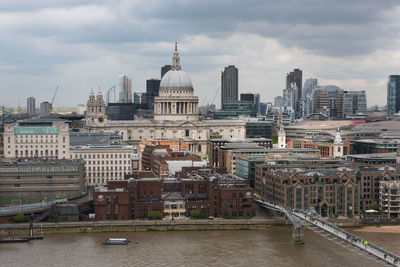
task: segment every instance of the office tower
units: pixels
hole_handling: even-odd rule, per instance
[[[29,116],[35,115],[35,107],[36,109],[35,103],[35,99],[34,97],[31,97],[27,98],[27,112]]]
[[[142,102],[142,96],[146,93],[138,92],[134,92],[134,103],[137,104],[141,104]]]
[[[161,79],[170,69],[171,71],[171,65],[164,65],[161,69]]]
[[[295,70],[287,74],[286,79],[286,89],[288,89],[291,87],[292,83],[295,83],[297,88],[297,95],[296,100],[301,100],[302,98],[302,70],[298,69],[293,69]]]
[[[258,114],[260,114],[260,96],[259,94],[247,93],[241,93],[240,96],[240,101],[242,101],[251,102],[255,104],[256,108]]]
[[[320,113],[325,115],[331,118],[342,118],[343,114],[343,101],[344,91],[338,87],[333,85],[329,85],[325,86],[317,86],[314,91],[313,96],[313,113]]]
[[[240,96],[240,101],[245,101],[254,103],[254,101],[255,95],[251,93],[241,93]]]
[[[260,98],[260,94],[254,94],[254,104],[256,105],[257,113],[260,114],[261,114]]]
[[[147,109],[148,109],[152,110],[154,106],[154,97],[158,96],[159,94],[160,80],[158,79],[148,79],[150,80],[146,80],[146,92],[142,97],[141,102],[147,104]]]
[[[108,105],[110,103],[116,103],[117,101],[116,91],[116,87],[115,85],[111,87],[107,90],[106,99],[106,104]]]
[[[274,102],[274,106],[277,107],[283,107],[284,105],[284,100],[282,96],[277,96],[276,98],[275,96]]]
[[[312,95],[313,91],[317,86],[318,84],[318,80],[314,78],[310,78],[305,81],[303,89],[303,99],[306,99],[306,97]]]
[[[45,101],[40,104],[40,116],[43,117],[49,117],[50,115],[50,110],[51,104],[49,102]]]
[[[295,83],[293,83],[288,87],[290,88],[283,89],[283,104],[285,107],[289,107],[293,108],[293,110],[295,109],[297,94],[297,87]]]
[[[350,115],[354,115],[360,112],[364,112],[367,110],[366,95],[365,91],[344,91],[343,98],[343,118]]]
[[[387,89],[387,112],[388,116],[392,116],[397,113],[400,112],[400,75],[390,75],[388,80]]]
[[[224,71],[221,72],[221,109],[225,103],[234,102],[238,100],[238,69],[233,65],[229,65],[231,66],[225,67]]]
[[[126,75],[120,75],[119,78],[119,103],[130,103],[132,102],[131,83],[131,78],[130,78]]]

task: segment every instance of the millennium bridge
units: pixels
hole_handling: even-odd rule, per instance
[[[295,244],[304,244],[304,238],[303,230],[304,226],[310,229],[325,238],[344,248],[348,249],[357,254],[375,261],[383,263],[388,266],[400,266],[400,257],[384,249],[377,246],[370,242],[344,230],[325,220],[315,213],[315,212],[289,208],[276,203],[260,199],[254,200],[262,207],[271,210],[283,213],[291,222],[293,226],[292,242]]]

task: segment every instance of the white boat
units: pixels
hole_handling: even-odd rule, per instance
[[[129,241],[125,238],[108,238],[104,243],[104,244],[109,245],[124,245],[129,244],[127,243],[131,241]]]

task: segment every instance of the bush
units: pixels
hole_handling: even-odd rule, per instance
[[[207,213],[203,213],[198,211],[199,210],[194,210],[190,212],[190,215],[192,219],[205,219],[209,217]]]
[[[27,222],[29,221],[29,217],[25,216],[25,215],[21,213],[19,214],[18,214],[13,217],[13,221],[16,223],[22,223]]]
[[[148,213],[147,216],[150,220],[161,220],[163,217],[163,215],[161,211],[152,211]]]

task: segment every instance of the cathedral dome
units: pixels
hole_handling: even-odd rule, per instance
[[[175,48],[174,55],[172,61],[171,70],[166,73],[162,78],[160,84],[159,90],[162,91],[176,91],[174,90],[184,91],[187,93],[193,93],[193,86],[191,80],[187,74],[181,69],[179,53],[177,47],[177,43],[175,43]]]
[[[193,91],[193,86],[191,80],[187,74],[184,71],[180,70],[170,70],[165,74],[161,80],[160,85],[160,90],[189,90]]]

